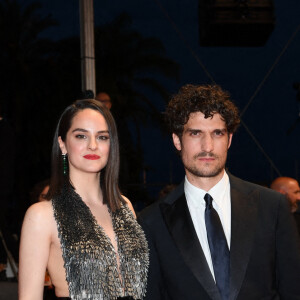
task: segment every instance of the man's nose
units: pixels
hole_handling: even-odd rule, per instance
[[[209,135],[205,135],[207,136],[203,137],[202,144],[202,151],[208,152],[212,152],[214,148],[214,143],[213,138]]]

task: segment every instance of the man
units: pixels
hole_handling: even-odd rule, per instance
[[[103,104],[110,110],[112,106],[112,104],[110,96],[105,92],[100,92],[96,95],[95,99],[99,101]]]
[[[150,251],[150,266],[146,299],[157,300],[161,299],[184,300],[219,300],[296,299],[300,299],[300,248],[296,230],[285,197],[269,189],[238,179],[225,171],[225,164],[232,137],[240,121],[237,108],[230,100],[228,93],[223,91],[220,87],[207,85],[200,86],[186,85],[170,100],[165,117],[169,122],[174,144],[180,154],[185,170],[185,180],[166,198],[143,211],[139,218],[148,239]]]
[[[298,181],[292,178],[288,177],[277,177],[271,184],[270,188],[282,194],[284,194],[289,202],[291,211],[292,212],[294,217],[297,224],[299,235],[300,233],[300,212],[298,208],[298,207],[300,203],[300,189]]]
[[[298,203],[300,200],[300,188],[298,183],[295,179],[288,177],[277,177],[271,184],[270,188],[280,193],[285,195],[288,200],[290,204],[291,210],[292,213],[297,212],[296,211],[298,207]]]
[[[299,236],[300,234],[300,202],[298,202],[297,209],[293,214],[297,225]]]

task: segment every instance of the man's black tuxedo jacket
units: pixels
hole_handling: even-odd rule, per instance
[[[231,231],[230,254],[230,300],[287,299],[300,299],[300,244],[294,220],[292,218],[286,198],[282,195],[269,189],[243,181],[233,176],[229,175],[231,191]],[[194,300],[204,300],[208,299],[221,300],[220,296],[208,266],[190,216],[184,193],[183,183],[163,200],[147,208],[140,214],[139,219],[148,239],[150,252],[150,266],[146,299],[157,300],[163,299]]]

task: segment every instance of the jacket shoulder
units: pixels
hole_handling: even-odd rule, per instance
[[[229,173],[229,177],[231,188],[249,196],[256,194],[260,200],[266,201],[266,203],[269,201],[273,202],[273,204],[280,202],[288,202],[285,196],[276,191],[273,190],[267,187],[243,180],[230,174]]]
[[[143,220],[148,221],[146,220],[151,220],[155,221],[158,217],[159,219],[162,217],[161,214],[160,205],[162,204],[166,204],[171,205],[180,197],[181,197],[184,192],[184,182],[181,182],[177,187],[164,198],[161,199],[155,202],[144,209],[139,213],[138,218],[139,220]]]

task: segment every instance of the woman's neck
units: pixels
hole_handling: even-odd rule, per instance
[[[96,174],[85,174],[85,176],[75,176],[70,174],[70,179],[71,183],[77,192],[85,202],[98,202],[103,200],[101,187],[100,186],[100,173]]]

